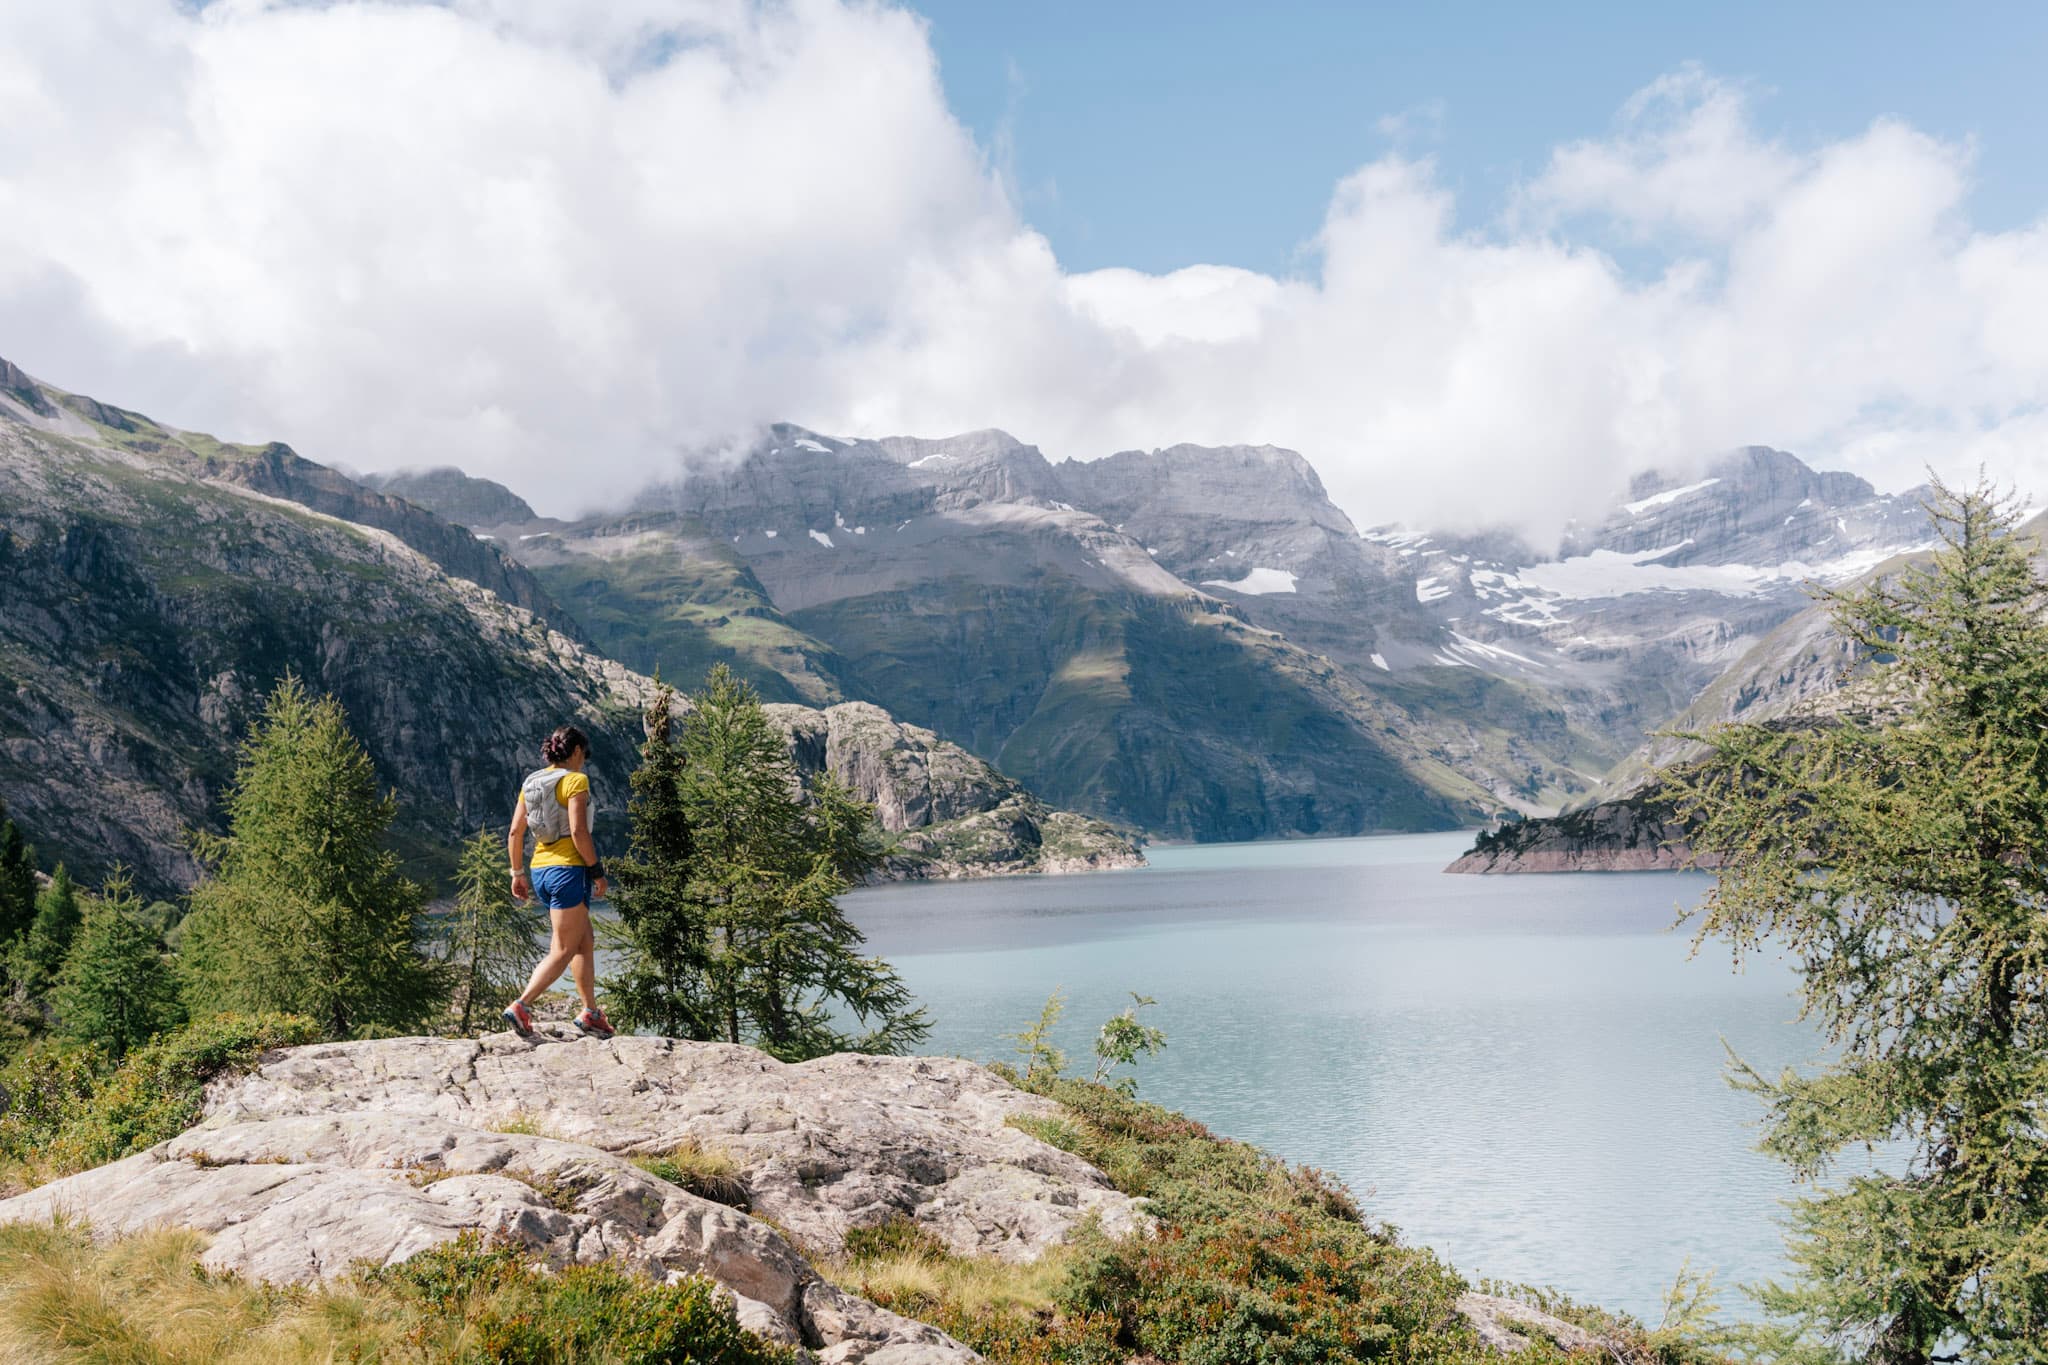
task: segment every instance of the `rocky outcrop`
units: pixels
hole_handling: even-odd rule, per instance
[[[1547,818],[1512,822],[1480,835],[1472,849],[1448,866],[1446,872],[1487,874],[1610,871],[1670,871],[1692,866],[1692,853],[1684,831],[1669,810],[1639,798],[1609,802]]]
[[[1455,1308],[1470,1324],[1484,1346],[1500,1355],[1516,1355],[1541,1343],[1552,1344],[1573,1355],[1584,1354],[1623,1360],[1620,1344],[1522,1302],[1496,1295],[1468,1291],[1457,1298]]]
[[[874,805],[883,828],[899,833],[887,865],[897,877],[945,879],[979,875],[1096,870],[1141,866],[1145,860],[1132,839],[1105,822],[1055,810],[960,747],[939,739],[932,731],[902,723],[871,703],[845,703],[820,710],[772,705],[768,714],[789,733],[798,770],[806,774],[830,772]]]
[[[1015,1260],[1032,1260],[1092,1214],[1112,1233],[1136,1226],[1138,1210],[1093,1167],[1006,1124],[1011,1117],[1054,1115],[1058,1106],[1009,1086],[981,1067],[960,1060],[841,1055],[789,1066],[748,1047],[624,1036],[603,1043],[545,1038],[534,1044],[497,1034],[483,1040],[400,1039],[299,1048],[211,1092],[195,1141],[220,1128],[284,1118],[372,1113],[430,1119],[481,1130],[516,1125],[618,1154],[659,1155],[687,1142],[724,1152],[737,1163],[751,1210],[772,1219],[812,1253],[834,1254],[849,1230],[909,1217],[959,1252]]]
[[[658,1277],[707,1274],[733,1294],[743,1323],[767,1337],[814,1349],[817,1361],[915,1365],[978,1358],[937,1330],[886,1311],[832,1286],[807,1259],[838,1253],[849,1230],[909,1217],[961,1253],[1030,1261],[1089,1221],[1115,1236],[1141,1228],[1145,1215],[1091,1166],[1008,1125],[1012,1117],[1052,1115],[1058,1108],[965,1061],[845,1056],[786,1066],[748,1048],[625,1036],[601,1043],[552,1029],[527,1042],[505,1034],[478,1040],[412,1038],[295,1048],[212,1088],[200,1123],[177,1139],[0,1203],[0,1222],[78,1216],[106,1236],[164,1224],[210,1232],[206,1267],[284,1284],[319,1281],[363,1264],[392,1264],[470,1231],[526,1247],[548,1265],[609,1263]],[[631,1162],[687,1146],[728,1154],[737,1164],[749,1213],[701,1198]]]
[[[538,519],[533,507],[497,481],[471,476],[449,465],[423,469],[407,469],[384,474],[365,474],[359,481],[368,486],[395,495],[463,528],[482,529],[513,522],[530,522]]]

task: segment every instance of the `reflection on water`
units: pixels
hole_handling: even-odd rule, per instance
[[[1147,1016],[1168,1031],[1168,1050],[1142,1067],[1142,1094],[1292,1159],[1336,1172],[1364,1196],[1368,1212],[1442,1252],[1466,1274],[1540,1283],[1656,1321],[1662,1291],[1687,1258],[1733,1285],[1782,1269],[1776,1203],[1791,1189],[1778,1166],[1753,1152],[1758,1103],[1723,1084],[1724,1042],[1767,1070],[1812,1059],[1820,1049],[1812,1027],[1794,1022],[1793,976],[1782,964],[1761,962],[1736,975],[1718,946],[1689,961],[1689,936],[1670,930],[1677,911],[1703,894],[1703,875],[1631,874],[1488,878],[1441,874],[1467,836],[1436,835],[1151,850],[1151,869],[1081,876],[875,887],[841,901],[937,1020],[928,1052],[996,1058],[1057,987],[1070,1001],[1060,1041],[1082,1068],[1097,1026],[1138,990],[1160,1001]]]

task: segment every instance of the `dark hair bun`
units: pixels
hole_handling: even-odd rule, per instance
[[[549,764],[558,764],[566,760],[580,747],[588,754],[588,741],[583,732],[573,725],[565,725],[555,730],[542,744],[542,756]]]

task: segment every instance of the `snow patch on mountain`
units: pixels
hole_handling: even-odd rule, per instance
[[[1450,647],[1453,652],[1475,654],[1486,660],[1507,660],[1538,668],[1545,667],[1543,663],[1508,649],[1476,640],[1453,630],[1450,634],[1457,643]]]
[[[1651,508],[1668,504],[1720,483],[1720,477],[1711,477],[1700,482],[1660,492],[1636,501],[1624,503],[1621,509],[1630,516],[1637,516]]]
[[[1208,580],[1201,583],[1202,587],[1220,587],[1240,594],[1261,595],[1281,593],[1296,593],[1297,575],[1281,569],[1258,567],[1250,570],[1244,578],[1236,581]]]
[[[1704,591],[1734,596],[1754,596],[1803,581],[1839,582],[1859,575],[1903,551],[1896,548],[1868,548],[1818,562],[1789,561],[1773,565],[1717,564],[1667,565],[1657,562],[1685,548],[1686,541],[1676,545],[1630,554],[1601,548],[1584,555],[1530,565],[1502,579],[1502,585],[1537,591],[1557,599],[1580,600],[1614,598],[1639,593]]]

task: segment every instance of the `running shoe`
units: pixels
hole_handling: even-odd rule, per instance
[[[602,1039],[609,1039],[615,1035],[615,1030],[601,1009],[594,1010],[586,1009],[579,1013],[574,1020],[575,1027],[587,1035]]]
[[[502,1016],[521,1038],[530,1038],[534,1032],[534,1022],[528,1006],[522,1001],[516,1000],[502,1011]]]

